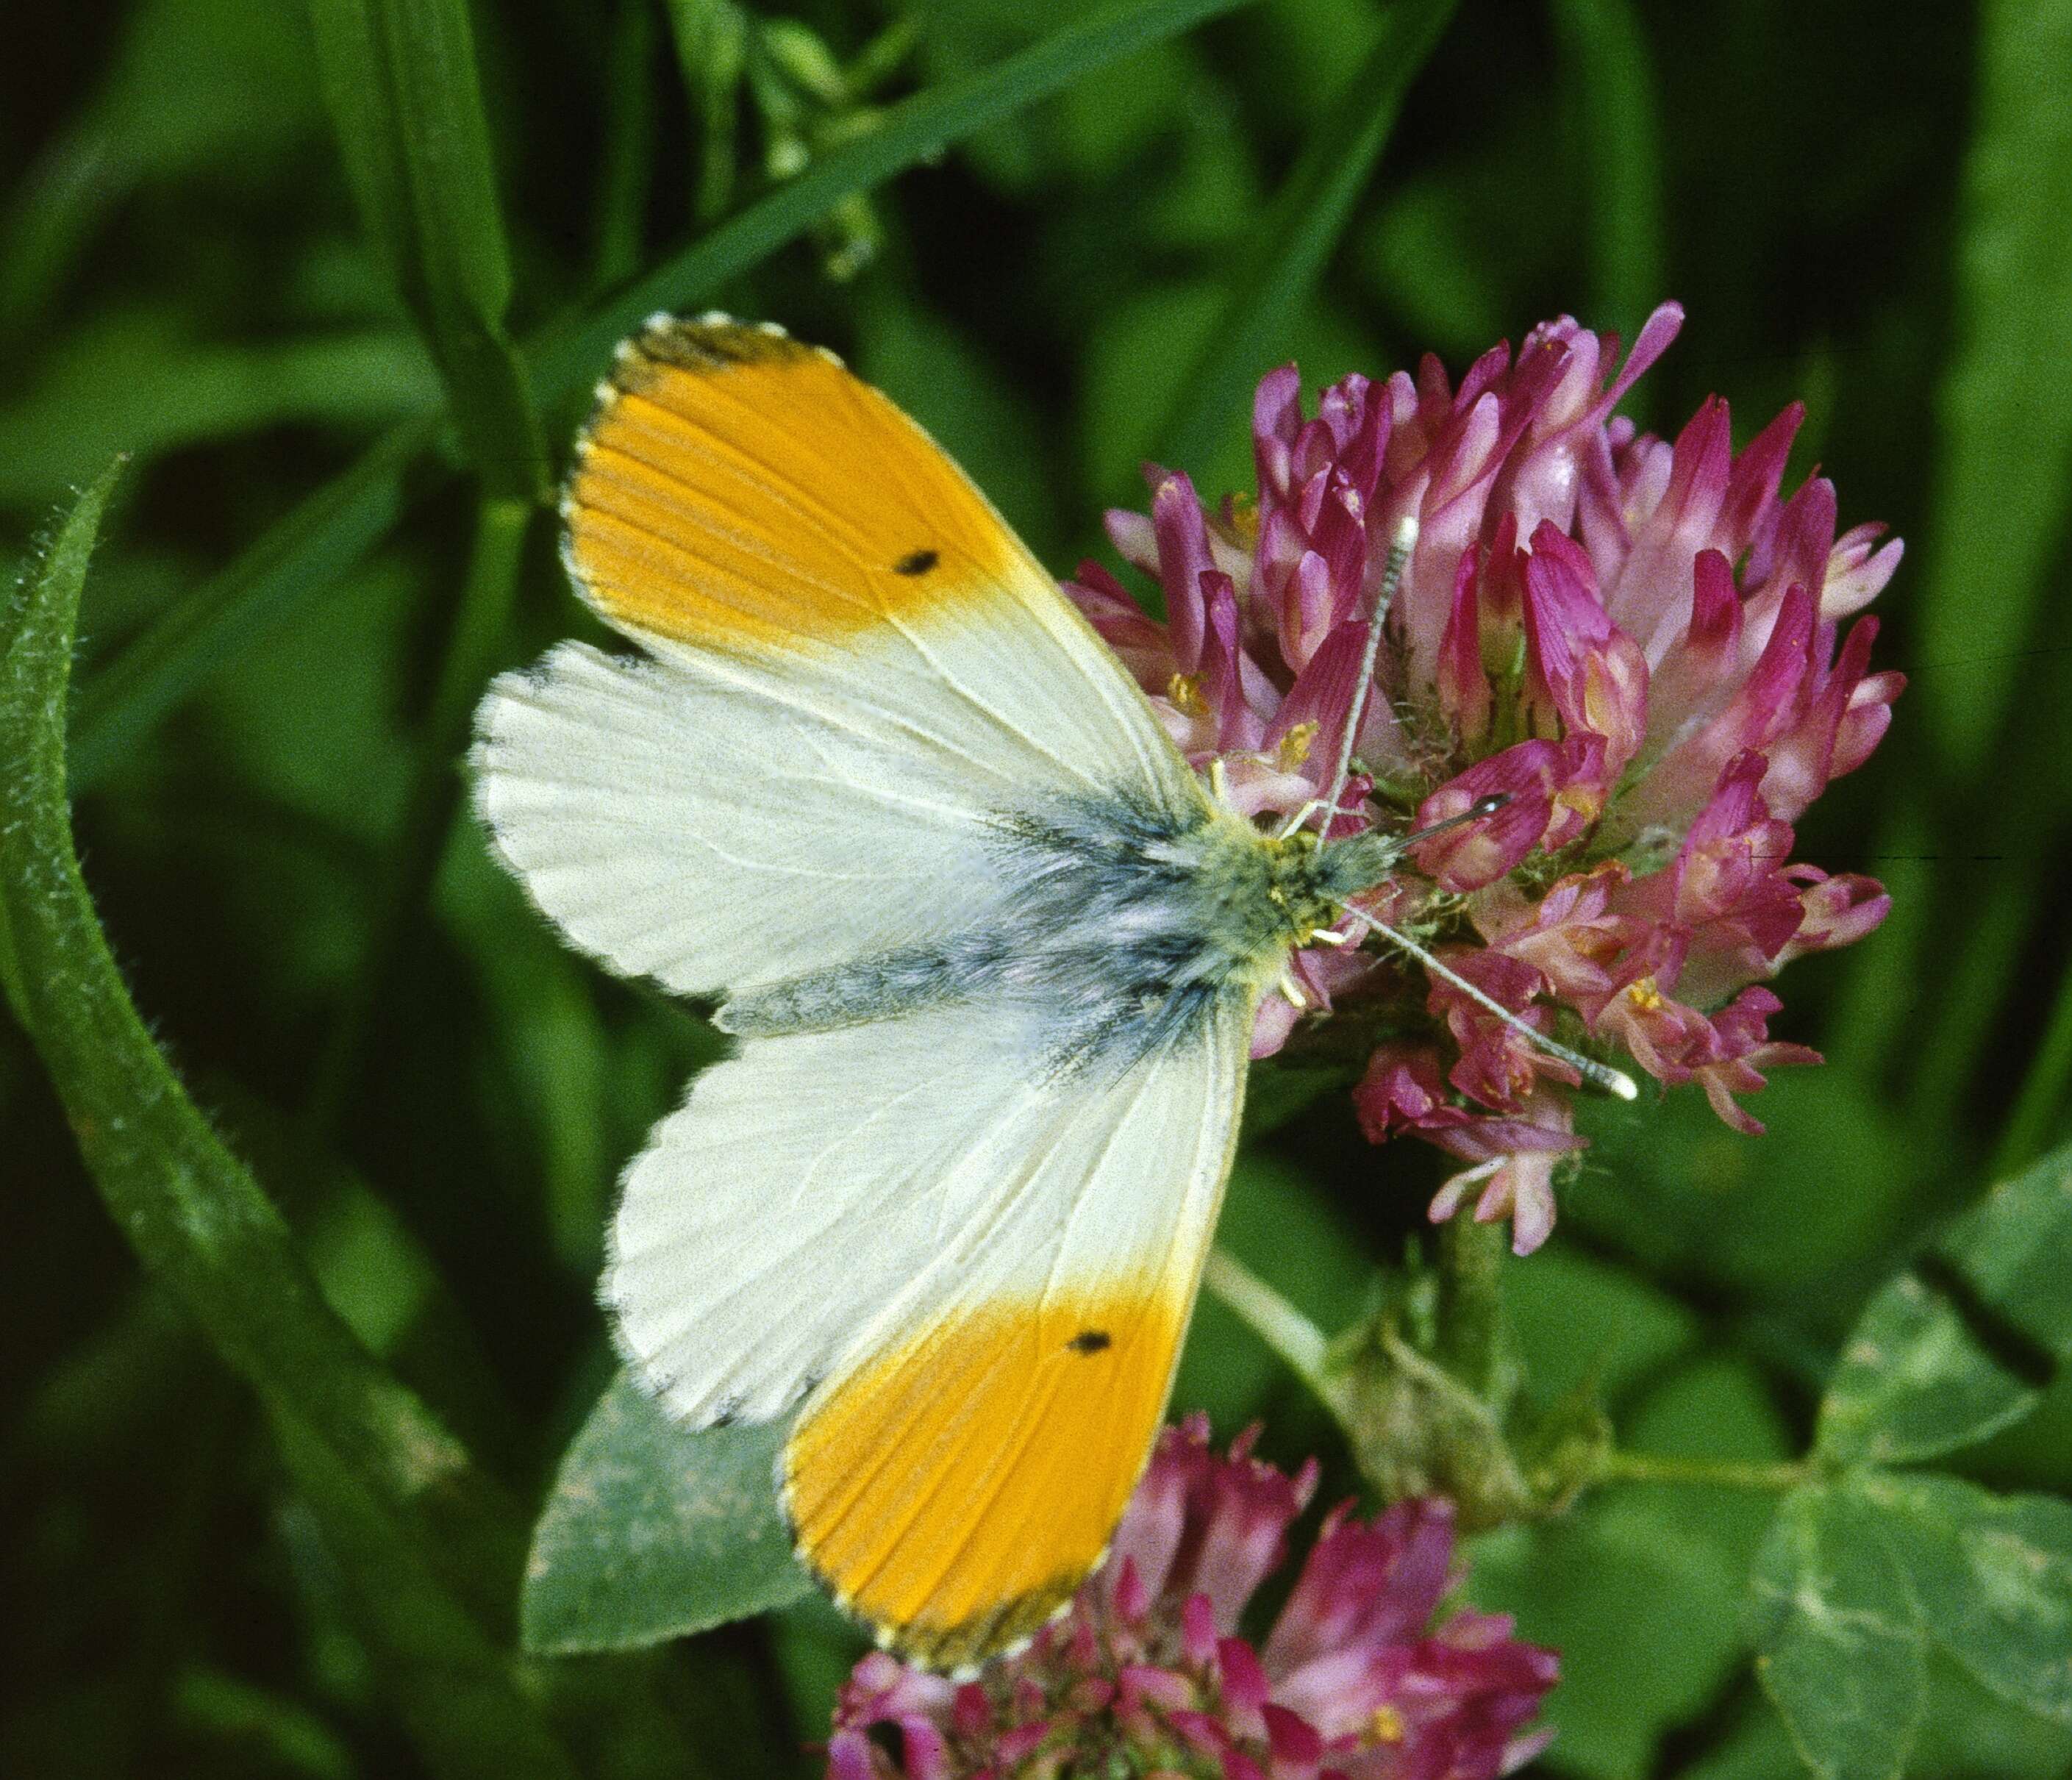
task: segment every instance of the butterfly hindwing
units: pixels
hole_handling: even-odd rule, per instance
[[[964,1667],[1023,1640],[1058,1611],[1100,1560],[1145,1463],[1166,1403],[1230,1163],[1243,1087],[1252,1003],[1234,997],[1185,1041],[1139,1060],[1118,1075],[1059,1084],[1046,1136],[1018,1155],[994,1190],[999,1203],[961,1267],[940,1269],[896,1318],[882,1322],[808,1401],[782,1456],[785,1500],[802,1558],[843,1604],[901,1654],[935,1667]]]
[[[1226,1174],[1241,1089],[1250,1004],[1240,997],[1148,1054],[1059,1068],[1047,1062],[1041,1031],[1012,1009],[943,1009],[832,1032],[758,1038],[705,1075],[629,1173],[606,1289],[630,1359],[679,1416],[768,1418],[805,1396],[783,1461],[787,1503],[803,1556],[841,1601],[902,1651],[941,1665],[976,1659],[1039,1625],[1097,1562],[1143,1464],[1164,1406]]]

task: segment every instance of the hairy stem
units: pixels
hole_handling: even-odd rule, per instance
[[[1462,1215],[1449,1219],[1440,1229],[1437,1356],[1450,1372],[1478,1398],[1500,1411],[1515,1383],[1515,1369],[1509,1353],[1502,1297],[1502,1272],[1507,1252],[1505,1226]]]

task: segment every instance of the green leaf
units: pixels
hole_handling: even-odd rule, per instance
[[[512,284],[466,0],[310,0],[310,11],[323,84],[352,187],[368,234],[424,332],[445,378],[461,433],[489,487],[506,495],[540,497],[548,484],[545,443],[523,368],[504,327]]]
[[[2058,363],[2072,322],[2072,109],[2062,103],[2062,72],[2072,60],[2072,0],[1990,0],[1982,10],[1974,117],[1963,189],[1954,212],[1961,223],[1955,271],[1956,344],[1937,396],[1938,466],[1922,567],[1915,582],[1918,659],[1937,668],[1918,684],[1938,741],[1925,754],[1951,786],[1971,786],[1983,771],[2025,665],[2023,652],[2058,557],[2072,483],[2072,410],[2045,368]]]
[[[654,309],[692,306],[808,232],[845,200],[1068,85],[1087,72],[1247,3],[1249,0],[1138,0],[1104,10],[975,75],[890,108],[871,132],[820,160],[798,178],[684,249],[580,324],[548,333],[526,347],[533,393],[542,409],[561,405],[594,380],[615,343]],[[306,498],[224,570],[206,582],[97,674],[81,701],[75,782],[92,783],[143,728],[245,648],[293,607],[314,600],[377,544],[442,478],[417,473],[443,432],[445,416],[430,413],[393,428],[343,475]]]
[[[2003,1129],[1995,1152],[1996,1173],[2025,1165],[2036,1154],[2061,1116],[2068,1086],[2072,1084],[2072,966],[2059,979],[2049,1018],[2031,1053],[2017,1099]]]
[[[1704,1708],[1746,1661],[1737,1612],[1741,1582],[1763,1533],[1770,1503],[1750,1494],[1720,1490],[1646,1488],[1601,1491],[1562,1518],[1478,1542],[1469,1588],[1478,1605],[1515,1614],[1526,1636],[1560,1649],[1562,1681],[1547,1702],[1564,1770],[1590,1780],[1641,1780],[1657,1772],[1663,1737]],[[1786,1437],[1756,1375],[1744,1363],[1713,1357],[1674,1370],[1648,1395],[1622,1437],[1646,1450],[1747,1461],[1782,1457]],[[1607,1355],[1614,1372],[1679,1332],[1659,1308],[1642,1304],[1640,1322],[1660,1325],[1629,1345],[1622,1331]],[[1601,1285],[1576,1297],[1570,1318],[1600,1335],[1619,1330],[1625,1306]],[[1506,1277],[1507,1306],[1516,1287],[1557,1254],[1552,1248]],[[1520,1323],[1520,1350],[1531,1356],[1534,1384],[1542,1383],[1535,1325]]]
[[[2072,1268],[2066,1264],[2072,1252],[2072,1145],[2068,1143],[2008,1182],[2003,1182],[1955,1224],[1942,1246],[1944,1255],[1959,1275],[2006,1322],[2005,1339],[2024,1338],[2060,1362],[2072,1359]]]
[[[774,1465],[786,1430],[775,1424],[689,1432],[675,1424],[623,1373],[606,1390],[569,1449],[535,1533],[520,1610],[524,1643],[530,1651],[558,1654],[628,1648],[683,1636],[787,1604],[812,1591],[812,1581],[794,1560],[773,1485]]]
[[[1758,1680],[1779,1712],[1803,1762],[1819,1780],[1893,1780],[1901,1774],[1923,1716],[1926,1696],[1925,1642],[1918,1609],[1880,1532],[1878,1511],[1848,1490],[1808,1486],[1787,1495],[1758,1557],[1751,1578],[1751,1614]]]
[[[101,39],[104,74],[76,115],[46,142],[0,199],[0,331],[14,347],[64,290],[78,262],[140,187],[160,181],[260,182],[288,155],[298,154],[318,105],[304,36],[293,6],[226,8],[209,0],[142,0],[104,15],[116,40]]]
[[[1162,461],[1190,467],[1207,459],[1220,435],[1244,413],[1249,384],[1272,363],[1291,313],[1307,297],[1345,229],[1393,130],[1404,98],[1453,16],[1457,0],[1400,0],[1385,14],[1380,35],[1367,60],[1345,80],[1341,98],[1309,138],[1266,220],[1229,269],[1221,310],[1205,349],[1178,384],[1182,404],[1158,432]]]
[[[1820,1409],[1816,1450],[1832,1461],[1880,1463],[1918,1462],[1972,1445],[2021,1418],[2033,1407],[2037,1393],[2008,1371],[1982,1342],[1949,1298],[1911,1272],[1881,1289],[1867,1307],[1844,1350]]]
[[[615,343],[656,309],[682,308],[709,294],[804,235],[853,193],[865,191],[987,126],[1071,85],[1086,73],[1246,4],[1252,0],[1134,0],[1134,3],[1108,6],[976,75],[915,96],[883,112],[871,132],[817,160],[807,171],[662,263],[576,327],[541,341],[532,359],[536,393],[547,405],[588,388]]]
[[[1880,1290],[1865,1309],[1832,1377],[1820,1414],[1816,1450],[1829,1461],[1899,1464],[1926,1459],[1975,1443],[2018,1419],[2033,1408],[2053,1368],[2072,1358],[2072,1147],[2065,1148],[1999,1188],[1955,1223],[1928,1259]]]
[[[1594,1498],[1557,1521],[1508,1528],[1476,1541],[1468,1591],[1478,1608],[1514,1614],[1524,1635],[1560,1650],[1561,1683],[1548,1700],[1548,1721],[1556,1727],[1563,1770],[1593,1780],[1646,1780],[1662,1734],[1700,1706],[1741,1659],[1734,1622],[1738,1572],[1723,1561],[1714,1542],[1692,1535],[1689,1515],[1678,1516],[1671,1492],[1647,1490]]]
[[[2036,1494],[2000,1498],[1968,1482],[1950,1478],[1915,1474],[1865,1478],[1856,1487],[1883,1511],[1885,1540],[1910,1585],[1930,1636],[1987,1690],[2029,1712],[2072,1725],[2072,1502]]]
[[[304,1108],[310,1131],[327,1140],[358,1080],[375,1015],[430,891],[462,791],[452,763],[464,750],[474,705],[499,660],[516,591],[525,536],[536,510],[528,500],[486,495],[479,504],[472,557],[439,666],[430,709],[424,720],[412,767],[402,822],[374,890],[369,929],[343,1007],[334,1022]]]
[[[1814,1326],[1846,1313],[1827,1291],[1838,1271],[1891,1244],[1918,1214],[1910,1208],[1914,1159],[1889,1108],[1871,1094],[1859,1076],[1811,1070],[1779,1073],[1750,1104],[1770,1128],[1758,1144],[1720,1123],[1701,1096],[1672,1094],[1655,1104],[1634,1108],[1601,1099],[1579,1106],[1580,1127],[1593,1141],[1582,1185],[1564,1213],[1658,1272],[1716,1281],[1750,1302],[1787,1308],[1796,1322]],[[1823,1183],[1817,1195],[1805,1190],[1809,1179]]]
[[[1592,1387],[1610,1397],[1644,1375],[1657,1375],[1679,1350],[1697,1343],[1699,1321],[1682,1303],[1630,1268],[1618,1267],[1573,1245],[1551,1245],[1536,1256],[1531,1266],[1509,1268],[1504,1283],[1506,1310],[1519,1352],[1530,1357],[1529,1387],[1542,1404]]]
[[[723,213],[734,184],[740,86],[746,61],[747,18],[733,0],[664,0],[684,89],[697,124],[698,154],[694,215],[708,223]]]
[[[43,507],[97,473],[119,449],[142,462],[185,447],[289,425],[312,425],[353,434],[387,425],[421,405],[438,388],[419,342],[400,326],[302,335],[278,343],[200,341],[159,310],[141,306],[97,318],[33,358],[34,382],[0,411],[0,506]]]

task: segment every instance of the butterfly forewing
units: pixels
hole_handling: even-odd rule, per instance
[[[628,347],[583,438],[565,503],[570,571],[591,605],[648,652],[631,661],[565,644],[529,673],[500,679],[479,716],[476,803],[500,851],[538,904],[582,948],[617,968],[689,993],[736,991],[978,923],[1001,886],[986,841],[1001,814],[1054,796],[1131,795],[1168,812],[1199,812],[1201,792],[1114,659],[957,468],[900,411],[824,354],[733,324],[656,324]]]

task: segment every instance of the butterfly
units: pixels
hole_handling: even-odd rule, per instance
[[[972,483],[911,419],[830,356],[767,326],[656,318],[623,346],[578,446],[563,504],[567,569],[579,594],[639,656],[567,643],[491,687],[478,715],[475,804],[504,861],[568,939],[613,970],[709,1001],[738,1048],[705,1072],[626,1171],[601,1293],[629,1369],[674,1419],[694,1428],[790,1419],[777,1481],[800,1559],[841,1604],[900,1655],[933,1667],[966,1668],[1025,1639],[1061,1609],[1104,1556],[1161,1421],[1233,1154],[1256,1009],[1301,946],[1336,941],[1349,899],[1387,878],[1417,837],[1260,830],[1189,767],[1116,659]]]

